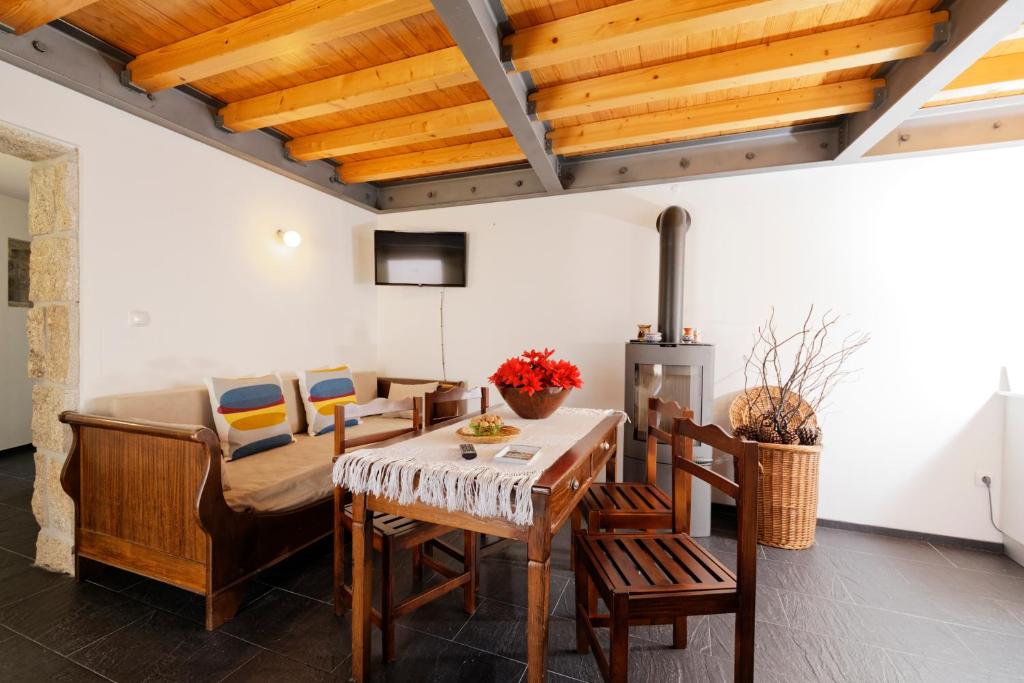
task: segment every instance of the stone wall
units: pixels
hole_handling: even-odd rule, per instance
[[[73,148],[37,135],[0,124],[0,152],[35,162],[30,173],[29,208],[29,228],[31,236],[30,295],[33,306],[28,315],[27,332],[29,342],[28,375],[34,380],[32,426],[36,471],[32,508],[40,527],[37,543],[37,564],[51,570],[73,573],[74,509],[72,502],[60,486],[60,474],[71,443],[70,429],[60,423],[57,418],[62,411],[79,407],[79,338],[78,174],[77,153]]]

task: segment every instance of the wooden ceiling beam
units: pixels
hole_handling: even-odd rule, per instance
[[[982,58],[949,84],[937,95],[930,100],[930,104],[959,100],[968,98],[997,97],[1001,93],[1015,92],[1024,90],[1024,52]]]
[[[629,49],[660,41],[677,40],[684,35],[732,27],[747,22],[762,21],[774,16],[825,6],[838,0],[631,0],[626,2],[560,19],[518,31],[504,39],[504,56],[515,71],[526,71],[620,50]]]
[[[885,81],[877,79],[858,80],[723,101],[679,109],[554,129],[549,135],[554,151],[559,154],[572,155],[595,152],[618,147],[646,145],[702,136],[726,134],[761,127],[773,127],[867,110],[876,103],[876,91],[885,87]]]
[[[0,29],[20,35],[67,15],[92,4],[98,0],[14,0],[0,3]]]
[[[476,76],[458,48],[452,47],[267,94],[228,104],[219,113],[223,127],[239,132],[268,127],[441,90],[475,82]]]
[[[488,100],[480,102],[437,110],[296,138],[286,144],[290,155],[296,159],[304,161],[355,154],[465,135],[502,129],[506,126],[495,106]]]
[[[534,111],[541,121],[582,115],[599,111],[736,88],[898,60],[923,54],[935,41],[935,25],[948,21],[948,12],[923,12],[710,55],[544,88],[530,96]]]
[[[859,161],[877,144],[917,112],[938,92],[985,55],[992,47],[1018,29],[1024,21],[1024,0],[959,0],[950,5],[951,20],[948,40],[933,52],[897,64],[886,74],[887,98],[879,107],[848,117],[843,126],[842,148],[836,158],[838,162]]]
[[[513,137],[506,137],[497,139],[362,161],[344,162],[338,174],[344,183],[372,182],[433,174],[448,173],[489,166],[518,162],[526,158]]]
[[[132,84],[146,91],[158,91],[236,69],[329,40],[361,33],[370,29],[432,11],[430,0],[293,0],[293,1],[138,56],[127,65]]]

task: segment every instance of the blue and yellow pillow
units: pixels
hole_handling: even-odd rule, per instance
[[[306,413],[309,435],[314,436],[334,432],[334,407],[339,404],[353,404],[357,402],[356,393],[351,371],[345,364],[335,368],[303,371],[298,372],[300,390]],[[348,427],[359,424],[359,419],[350,419],[344,424]]]
[[[273,448],[290,444],[294,441],[288,419],[281,380],[277,375],[267,375],[262,377],[240,378],[209,378],[207,383],[215,422],[220,439],[227,447],[224,454],[230,461]]]

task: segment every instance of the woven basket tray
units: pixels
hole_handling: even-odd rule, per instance
[[[499,434],[488,436],[477,436],[467,427],[460,428],[456,433],[463,441],[476,444],[495,444],[507,442],[522,432],[516,427],[506,425],[501,428]]]
[[[762,387],[756,387],[738,395],[730,405],[729,415],[731,425],[734,430],[741,425],[749,425],[758,415],[771,411],[771,404],[770,397],[775,399],[777,404],[782,390],[778,387],[768,387],[767,391]],[[790,392],[787,398],[788,407],[794,407],[799,403],[798,412],[790,421],[790,427],[795,429],[806,416],[810,416],[804,424],[808,427],[817,427],[817,419],[812,409],[808,403],[794,393]]]

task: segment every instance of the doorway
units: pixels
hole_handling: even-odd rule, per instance
[[[31,433],[32,399],[32,381],[28,375],[28,341],[26,333],[28,314],[31,307],[29,296],[29,263],[31,239],[28,224],[29,176],[32,162],[0,153],[0,244],[5,262],[5,274],[0,280],[0,552],[14,553],[31,559],[35,559],[35,544],[38,527],[31,509],[35,472]]]
[[[57,420],[61,411],[78,407],[79,216],[78,197],[78,154],[75,148],[42,135],[0,122],[0,242],[7,265],[0,308],[0,431],[0,553],[20,555],[49,570],[73,573],[74,507],[60,485],[61,470],[70,446],[70,431]]]

